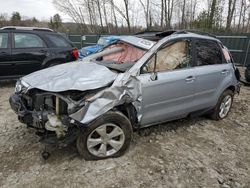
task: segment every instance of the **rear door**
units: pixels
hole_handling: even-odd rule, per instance
[[[54,54],[54,58],[60,59],[60,63],[63,63],[73,61],[77,58],[75,57],[74,57],[72,52],[73,52],[74,47],[72,43],[66,38],[60,35],[61,34],[53,33],[48,33],[45,35],[48,40],[47,40],[50,44],[50,52],[51,50]]]
[[[12,67],[11,61],[10,56],[11,58],[11,47],[10,38],[10,34],[6,32],[1,32],[0,35],[0,77],[5,77],[10,76],[14,74]]]
[[[195,109],[199,110],[205,108],[214,106],[217,102],[218,94],[221,89],[230,78],[232,75],[232,68],[231,64],[226,62],[223,56],[221,47],[219,45],[216,41],[199,39],[195,40],[196,56],[196,65],[195,70],[196,74],[195,95]]]
[[[141,122],[142,126],[159,122],[173,119],[177,119],[184,116],[192,111],[194,96],[195,72],[193,66],[192,68],[191,42],[187,40],[180,40],[174,42],[159,50],[145,65],[142,69],[142,72],[139,77],[142,85],[142,118]]]
[[[36,34],[32,33],[17,32],[13,32],[12,39],[12,62],[15,67],[15,74],[18,75],[25,75],[40,69],[43,61],[47,56],[47,46],[46,44],[41,37]]]

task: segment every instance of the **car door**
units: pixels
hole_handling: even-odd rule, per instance
[[[221,86],[226,83],[226,80],[231,80],[230,77],[232,76],[233,72],[231,64],[227,63],[224,58],[222,51],[219,45],[216,41],[200,39],[196,39],[195,43],[196,55],[196,63],[195,70],[196,74],[195,95],[196,100],[195,101],[195,109],[203,109],[214,106],[218,99],[218,91],[221,90]]]
[[[5,77],[13,75],[13,70],[10,68],[12,67],[11,60],[11,48],[10,37],[9,33],[5,32],[1,32],[0,35],[0,77]]]
[[[164,121],[181,118],[189,113],[193,106],[194,94],[195,72],[192,66],[191,41],[187,40],[181,40],[170,43],[163,47],[149,59],[143,67],[140,76],[138,77],[141,82],[142,96],[142,117],[141,122],[142,126]]]
[[[15,74],[18,75],[25,75],[40,69],[43,61],[46,58],[47,54],[47,47],[45,43],[42,39],[41,37],[36,34],[32,33],[17,32],[13,32],[12,39],[13,39],[12,58],[13,65],[15,66]]]

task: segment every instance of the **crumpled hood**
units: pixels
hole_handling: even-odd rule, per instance
[[[75,61],[77,62],[72,62],[59,65],[41,70],[30,74],[22,78],[21,80],[27,83],[30,87],[52,92],[57,92],[71,90],[78,90],[82,91],[100,88],[105,86],[113,82],[116,78],[117,74],[111,71],[104,66],[91,62],[85,62]]]

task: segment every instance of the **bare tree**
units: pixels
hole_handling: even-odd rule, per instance
[[[230,30],[231,24],[235,10],[236,0],[228,0],[228,12],[227,16],[226,29],[229,30]]]
[[[169,28],[171,27],[171,23],[173,12],[174,4],[174,0],[165,0],[165,23],[168,29]]]
[[[147,29],[151,27],[152,27],[152,22],[150,21],[152,21],[150,13],[150,2],[151,1],[147,0],[146,1],[145,5],[144,2],[141,0],[139,0],[140,3],[143,9],[144,14],[145,18],[146,24]]]
[[[112,0],[110,0],[111,8],[111,15],[113,16],[115,25],[116,33],[118,33],[118,24],[116,15],[114,5],[114,1]]]
[[[129,32],[131,32],[130,18],[129,15],[129,0],[123,0],[124,5],[125,7],[125,11],[120,8],[115,4],[113,3],[114,8],[117,10],[117,11],[126,21]]]
[[[186,0],[183,0],[182,11],[181,25],[183,27],[184,27],[185,17],[185,12],[186,4]]]
[[[8,15],[3,13],[1,14],[0,15],[0,27],[6,26],[8,23]]]
[[[211,28],[213,27],[214,19],[215,12],[216,10],[217,0],[212,0],[210,12],[209,17],[209,21],[208,28],[212,29]]]
[[[85,30],[85,27],[89,33],[90,32],[92,31],[90,27],[86,24],[85,19],[85,15],[84,17],[82,8],[77,4],[81,4],[80,0],[74,0],[76,1],[70,0],[53,0],[53,4],[55,5],[57,9],[68,15],[74,22],[79,24],[82,32]]]
[[[165,0],[161,0],[161,19],[160,26],[163,27],[164,19],[165,3]]]
[[[244,0],[241,0],[240,12],[239,13],[238,27],[238,32],[240,29],[241,22],[242,16],[242,12],[244,5]]]
[[[101,27],[102,32],[103,30],[103,26],[102,17],[102,13],[100,5],[100,0],[96,0],[96,2],[98,10]]]
[[[106,25],[107,32],[110,33],[110,30],[108,20],[106,6],[106,0],[102,0],[102,4],[104,16],[105,23]]]

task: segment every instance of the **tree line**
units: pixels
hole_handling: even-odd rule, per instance
[[[53,0],[53,3],[57,9],[71,18],[79,27],[81,32],[86,33],[132,33],[144,30],[183,29],[201,29],[207,31],[222,32],[226,31],[237,32],[249,32],[250,28],[250,0]]]
[[[6,14],[2,13],[1,15],[0,13],[0,27],[9,26],[23,26],[42,27],[48,27],[55,30],[60,31],[61,31],[65,30],[63,26],[62,20],[60,15],[59,14],[55,14],[55,15],[51,17],[49,21],[39,21],[36,17],[30,18],[23,16],[18,12],[13,12],[11,16],[10,17]]]
[[[57,31],[70,34],[74,33],[81,34],[125,34],[134,33],[146,30],[156,31],[160,30],[177,29],[196,29],[211,32],[250,32],[250,0],[53,0],[53,3],[57,10],[71,18],[72,22],[67,23],[63,23],[60,15],[56,14],[46,21],[40,21],[34,17],[33,18],[29,18],[22,16],[17,12],[13,12],[11,16],[4,14],[0,14],[0,27],[10,25],[25,26],[48,27]]]

